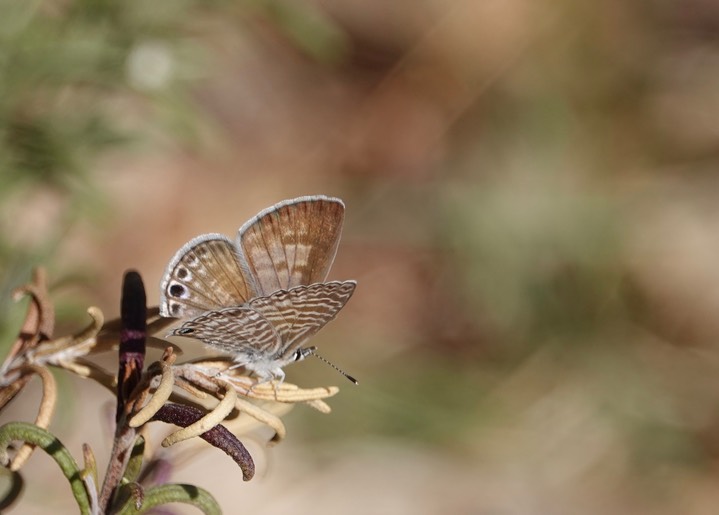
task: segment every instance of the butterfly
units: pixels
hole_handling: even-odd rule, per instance
[[[317,195],[283,201],[262,211],[242,226],[235,241],[221,234],[207,234],[196,237],[184,245],[169,262],[161,282],[160,311],[162,316],[187,320],[169,334],[195,338],[212,348],[231,355],[236,364],[255,374],[261,382],[273,379],[284,380],[283,367],[312,353],[315,347],[301,348],[307,341],[338,314],[353,294],[357,283],[351,280],[325,282],[339,244],[344,216],[344,205],[341,199]]]

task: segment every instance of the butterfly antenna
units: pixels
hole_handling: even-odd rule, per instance
[[[358,381],[353,377],[345,372],[341,369],[328,360],[318,354],[312,348],[311,354],[320,360],[334,369],[345,377],[350,381],[356,385],[358,385]]]

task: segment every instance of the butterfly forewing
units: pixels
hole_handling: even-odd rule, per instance
[[[341,200],[322,196],[300,198],[280,203],[260,213],[241,228],[239,234],[239,244],[256,287],[258,296],[267,296],[278,290],[286,290],[297,286],[324,282],[334,259],[341,234],[344,212],[344,205]]]
[[[209,234],[194,238],[179,250],[170,262],[163,278],[160,303],[161,315],[167,317],[188,318],[197,316],[206,311],[245,303],[254,293],[247,274],[244,270],[233,242],[223,235]]]
[[[299,286],[286,291],[279,291],[269,296],[257,298],[249,302],[249,307],[262,315],[273,327],[282,343],[282,347],[275,356],[279,359],[287,357],[337,315],[349,299],[354,291],[356,285],[354,281],[341,282],[333,282],[312,284],[308,286]]]
[[[258,312],[247,306],[239,306],[208,312],[187,322],[172,332],[173,335],[192,337],[200,340],[207,345],[240,358],[240,360],[251,359],[255,356],[274,354],[281,348],[281,343],[275,330],[269,321]]]
[[[281,361],[292,353],[305,341],[335,317],[352,295],[356,285],[355,281],[335,282],[296,287],[290,290],[281,290],[269,296],[255,298],[245,305],[210,311],[186,322],[171,334],[196,338],[209,346],[234,355],[236,361],[244,362],[258,360],[264,357]]]

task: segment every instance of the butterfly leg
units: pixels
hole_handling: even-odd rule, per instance
[[[249,387],[251,392],[256,386],[271,382],[272,382],[276,394],[278,386],[282,384],[285,378],[285,374],[280,367],[274,370],[250,370],[256,378],[256,381]]]
[[[225,373],[229,373],[231,371],[244,366],[243,364],[239,363],[235,363],[235,364],[223,370],[218,370],[218,371],[215,375],[215,377],[218,377]]]
[[[216,377],[220,376],[225,373],[227,373],[238,368],[244,368],[251,373],[257,378],[255,384],[254,382],[250,388],[251,391],[256,386],[269,382],[278,377],[280,378],[280,385],[284,379],[284,373],[280,368],[274,371],[256,370],[244,363],[236,363],[226,369],[217,372]],[[278,370],[281,375],[277,374]]]
[[[283,383],[286,376],[284,372],[281,368],[278,367],[271,372],[272,378],[273,380],[277,380],[276,386],[277,385],[278,386],[282,384]]]
[[[278,367],[270,372],[272,377],[271,381],[272,381],[274,391],[275,395],[275,398],[277,398],[277,394],[278,388],[282,385],[284,381],[286,376],[284,372],[281,368]]]

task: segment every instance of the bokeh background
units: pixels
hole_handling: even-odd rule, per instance
[[[214,493],[227,513],[400,514],[467,513],[496,514],[715,513],[719,497],[719,34],[719,4],[708,0],[676,2],[621,1],[437,0],[165,0],[161,2],[88,0],[0,2],[0,345],[10,343],[24,309],[10,302],[10,289],[28,281],[33,265],[47,266],[62,327],[69,331],[85,323],[85,307],[98,304],[110,318],[117,315],[123,270],[139,269],[155,305],[163,268],[180,245],[201,232],[232,233],[257,211],[282,199],[318,193],[341,196],[348,206],[344,234],[331,279],[358,279],[358,291],[339,317],[314,339],[324,355],[361,380],[357,388],[313,359],[287,368],[288,380],[304,386],[341,385],[330,416],[299,407],[286,416],[288,441],[267,450],[259,436],[247,442],[260,467],[257,478],[245,484],[231,461],[212,448],[170,461],[172,480],[196,483]],[[103,469],[111,436],[108,408],[113,399],[97,385],[62,375],[63,406],[52,428],[79,458],[81,442],[91,442]],[[69,489],[47,457],[37,453],[30,462],[26,495],[14,513],[74,512]],[[36,406],[31,390],[4,417],[32,417]]]

